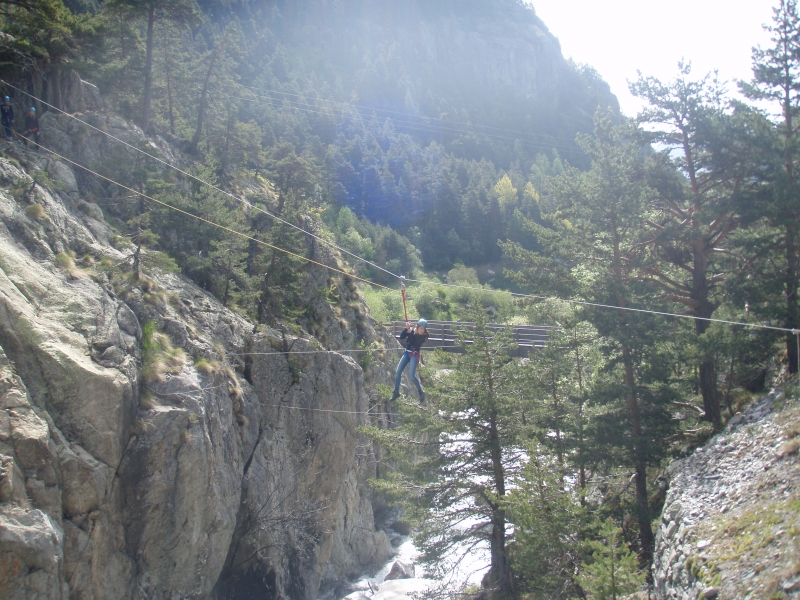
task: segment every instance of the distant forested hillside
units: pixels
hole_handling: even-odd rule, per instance
[[[480,2],[468,0],[370,2],[359,0],[192,2],[188,0],[108,0],[100,4],[84,0],[25,0],[40,13],[37,17],[22,8],[9,29],[20,43],[6,45],[5,75],[25,82],[30,90],[58,106],[68,71],[76,68],[84,79],[96,83],[116,111],[153,131],[173,135],[189,153],[203,157],[221,181],[232,181],[243,172],[265,173],[290,187],[302,187],[315,205],[348,206],[357,216],[391,226],[415,243],[427,269],[450,269],[454,263],[481,264],[501,257],[497,239],[507,237],[531,247],[532,240],[521,233],[519,216],[536,217],[535,192],[527,183],[563,160],[585,166],[587,160],[574,142],[577,132],[590,133],[597,108],[619,109],[616,99],[593,70],[566,62],[558,43],[532,9],[515,0]],[[302,159],[304,181],[293,181],[297,173],[281,176],[274,169],[291,155]],[[507,173],[503,194],[494,189]]]

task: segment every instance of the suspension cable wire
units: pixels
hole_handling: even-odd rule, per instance
[[[314,264],[336,273],[361,281],[370,285],[395,292],[392,288],[377,283],[303,256],[230,228],[184,210],[117,182],[59,154],[54,151],[15,132],[17,136],[27,141],[31,141],[39,147],[59,158],[93,175],[158,204],[177,212],[254,242],[297,258],[309,263]]]
[[[745,327],[794,333],[796,329],[752,323],[747,323],[715,318],[697,317],[690,315],[630,307],[622,307],[586,301],[531,294],[518,293],[501,290],[489,289],[413,279],[405,280],[423,285],[429,285],[501,294],[508,294],[515,297],[555,301],[606,309],[712,322]],[[18,137],[33,143],[59,158],[96,176],[124,189],[170,209],[257,243],[271,248],[332,271],[376,287],[396,292],[393,288],[377,283],[297,254],[209,220],[176,207],[119,183],[59,154],[54,151],[15,132]]]
[[[515,297],[555,301],[606,309],[712,322],[759,329],[796,333],[796,329],[759,324],[740,322],[715,318],[697,317],[690,315],[630,307],[622,307],[586,301],[531,294],[526,294],[492,289],[488,289],[414,279],[406,279],[406,281],[420,284],[502,294],[508,294]],[[54,151],[15,132],[18,137],[33,143],[59,158],[96,176],[124,189],[170,209],[257,243],[271,248],[332,271],[376,287],[396,292],[393,288],[377,283],[297,254],[209,220],[161,201],[117,182],[59,154]]]
[[[421,116],[408,113],[353,104],[343,101],[330,100],[321,98],[315,98],[311,100],[322,103],[341,104],[361,110],[399,115],[417,119],[425,119],[458,125],[508,132],[509,133],[520,133],[512,129],[484,125],[474,124],[468,122],[445,119],[427,116]],[[243,88],[271,94],[278,94],[286,96],[293,96],[299,98],[305,102],[308,102],[308,96],[303,94],[296,94],[282,91],[239,84]],[[556,136],[550,136],[546,134],[526,134],[529,135],[535,135],[542,138],[548,138],[568,142],[574,142],[574,140],[569,138]]]
[[[271,404],[262,405],[262,406],[312,412],[330,413],[363,416],[381,416],[390,418],[396,416],[392,413],[386,412],[372,412],[373,409],[369,409],[366,411],[352,411],[329,409],[322,409],[296,406]],[[378,408],[378,403],[373,408]]]
[[[663,316],[720,323],[745,327],[796,333],[796,329],[752,323],[747,323],[708,317],[698,317],[690,315],[630,307],[621,307],[594,302],[548,296],[510,292],[502,290],[486,289],[474,287],[412,279],[406,281],[418,283],[422,285],[430,285],[485,292],[508,294],[515,297],[554,301],[593,307]]]
[[[559,144],[550,144],[506,136],[462,129],[433,125],[426,127],[422,124],[414,124],[396,120],[392,120],[393,125],[399,128],[443,135],[454,135],[458,133],[483,137],[491,141],[506,142],[519,142],[523,145],[536,149],[547,151],[552,149]],[[305,104],[290,100],[268,96],[263,96],[250,92],[257,98],[247,98],[231,95],[226,97],[238,100],[253,102],[260,100],[270,101],[270,105],[276,108],[286,108],[311,113],[327,115],[342,118],[347,117],[347,111],[343,109]],[[362,119],[366,119],[365,115],[358,113]],[[562,150],[570,150],[565,146],[561,146]],[[339,111],[340,114],[333,114],[334,110]],[[277,104],[275,103],[289,103],[287,104]]]
[[[407,349],[400,347],[395,348],[361,349],[322,350],[308,351],[289,351],[285,352],[281,351],[244,353],[229,352],[225,353],[232,356],[250,356],[293,355],[331,354],[338,354],[345,355],[352,352],[358,353],[371,352],[405,351]],[[429,350],[453,348],[455,346],[425,346],[422,350]]]
[[[379,416],[390,417],[395,416],[391,413],[379,412],[372,412],[380,406],[377,404],[366,411],[350,411],[330,409],[323,409],[295,406],[291,406],[284,404],[269,404],[263,406],[315,412],[332,413],[365,416]],[[192,397],[192,393],[204,393],[211,390],[219,390],[227,387],[226,383],[217,385],[194,389],[181,392],[161,392],[154,389],[150,386],[147,386],[147,390],[158,397],[177,396]]]
[[[50,104],[0,78],[1,83],[28,96],[50,108],[73,119],[142,154],[198,182],[251,208],[299,231],[317,240],[321,243],[331,247],[392,276],[399,279],[398,275],[329,241],[290,222],[283,219],[278,216],[251,203],[245,198],[237,196],[176,166],[137,147],[69,113]]]
[[[598,308],[704,321],[753,328],[794,333],[798,330],[790,328],[743,322],[707,317],[698,317],[690,315],[638,308],[616,306],[586,301],[531,294],[520,293],[427,281],[409,278],[405,281],[426,285],[430,285],[493,293],[508,294],[515,297],[555,301]],[[291,252],[198,216],[151,197],[119,183],[57,153],[15,132],[18,137],[30,141],[56,156],[92,174],[135,194],[139,195],[173,210],[245,238],[346,276],[386,290],[397,291],[387,286],[379,284]],[[47,103],[1,79],[5,85],[37,100],[59,112],[106,135],[119,142],[189,177],[286,224],[330,246],[334,247],[359,260],[375,267],[400,280],[401,276],[393,273],[369,261],[339,247],[279,217],[252,205],[246,200],[240,198],[209,183],[112,135],[70,114]]]

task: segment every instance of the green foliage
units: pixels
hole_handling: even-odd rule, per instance
[[[585,514],[576,499],[564,485],[557,474],[562,468],[551,459],[548,449],[532,444],[528,451],[529,460],[508,497],[508,515],[515,528],[514,540],[509,549],[511,563],[518,580],[519,591],[528,593],[525,597],[534,600],[560,597],[569,598],[579,594],[573,579],[574,567],[581,562],[579,539],[584,529]]]
[[[18,76],[21,71],[34,68],[48,72],[52,78],[57,80],[59,72],[67,61],[77,55],[81,44],[95,34],[91,18],[87,15],[74,14],[59,0],[24,0],[20,2],[0,2],[0,21],[5,36],[0,47],[0,55],[3,59],[3,70],[11,72],[12,76]]]
[[[181,349],[175,348],[167,334],[157,331],[154,321],[146,321],[142,327],[142,340],[141,344],[142,354],[142,375],[145,385],[160,381],[164,374],[180,372],[185,362],[185,354]]]
[[[34,220],[39,221],[45,218],[45,212],[43,206],[39,204],[33,204],[26,207],[25,212],[28,217]]]
[[[775,13],[771,48],[754,51],[754,80],[742,87],[750,97],[789,107],[774,121],[742,104],[728,105],[722,89],[710,78],[693,81],[686,66],[669,84],[645,77],[633,85],[638,94],[651,102],[636,124],[600,110],[593,125],[587,114],[610,99],[591,67],[567,65],[556,113],[550,105],[485,85],[464,70],[476,68],[463,58],[428,61],[395,32],[414,30],[423,17],[434,31],[456,11],[470,11],[480,26],[527,37],[536,15],[514,0],[487,2],[450,0],[413,7],[389,0],[378,11],[361,11],[353,0],[321,4],[316,11],[280,9],[270,1],[225,5],[190,0],[0,1],[5,76],[16,77],[57,105],[67,68],[98,84],[114,110],[153,128],[179,150],[190,174],[234,193],[237,199],[169,171],[163,165],[111,144],[96,165],[98,172],[222,229],[120,189],[95,181],[92,189],[117,234],[112,243],[126,256],[122,264],[84,259],[78,263],[89,272],[96,267],[122,293],[137,285],[156,306],[168,299],[147,279],[147,272],[179,270],[227,305],[269,325],[297,332],[306,310],[304,258],[349,262],[344,268],[384,285],[397,285],[393,273],[423,279],[431,271],[428,283],[409,287],[409,316],[462,321],[543,323],[556,327],[547,344],[524,360],[509,359],[504,335],[480,337],[464,356],[439,356],[450,369],[426,379],[436,410],[401,402],[399,427],[371,433],[386,446],[388,477],[375,485],[405,502],[410,518],[416,518],[425,561],[434,562],[465,541],[490,541],[497,549],[491,580],[509,586],[509,564],[516,573],[517,591],[545,597],[556,589],[572,589],[585,557],[577,540],[592,541],[594,561],[582,571],[586,591],[612,598],[610,561],[618,566],[619,582],[633,572],[629,556],[608,523],[599,535],[587,528],[585,508],[590,480],[603,500],[596,513],[625,520],[628,540],[647,560],[655,505],[648,505],[654,473],[687,437],[695,442],[713,430],[698,422],[701,396],[707,417],[720,424],[714,400],[732,412],[745,391],[761,387],[780,334],[623,311],[632,307],[798,327],[798,117],[800,115],[800,20],[795,1],[782,2]],[[148,383],[182,367],[184,357],[152,323],[144,323],[144,379]],[[522,289],[603,306],[516,301],[481,284],[480,273],[502,261],[516,271],[507,273]],[[34,186],[59,188],[43,169],[11,185],[30,219],[46,219]],[[364,288],[371,314],[379,322],[400,320],[403,314],[399,292]],[[272,213],[375,264],[325,254],[318,241],[273,218]],[[333,280],[312,284],[337,311],[352,305],[354,285],[343,298]],[[493,127],[519,131],[521,142],[510,144],[479,133]],[[82,277],[75,255],[59,254],[54,263],[73,277]],[[514,522],[514,539],[503,549],[500,523]],[[203,373],[219,374],[219,365],[202,358],[194,366]],[[362,367],[370,369],[379,350],[363,346]],[[465,512],[480,524],[468,530],[452,526]],[[792,360],[794,336],[784,336]],[[435,285],[447,271],[447,283],[463,288]],[[385,32],[377,42],[362,32]]]
[[[327,219],[334,231],[337,244],[346,250],[377,265],[397,275],[402,274],[413,278],[420,273],[422,266],[418,250],[407,237],[400,235],[390,227],[372,223],[365,218],[359,219],[351,209],[346,206],[339,209],[334,222],[332,213]],[[379,283],[386,284],[394,283],[396,279],[381,269],[356,260],[350,260],[359,275]]]
[[[612,520],[608,519],[602,525],[599,532],[600,540],[589,541],[587,545],[591,550],[593,562],[584,565],[583,572],[576,578],[590,600],[616,600],[620,597],[637,591],[643,586],[646,574],[638,570],[635,554],[621,544],[621,529],[615,526]]]
[[[514,187],[512,182],[507,174],[504,174],[502,178],[495,185],[494,190],[501,207],[506,210],[511,209],[517,204],[518,198],[518,190]]]
[[[468,333],[474,340],[464,355],[452,355],[448,371],[431,382],[434,390],[427,393],[435,404],[435,410],[400,403],[401,418],[397,428],[390,430],[375,430],[371,432],[387,450],[391,473],[387,478],[375,483],[378,488],[401,499],[419,528],[415,540],[422,552],[421,560],[432,569],[433,576],[443,575],[453,561],[472,543],[487,539],[492,550],[492,562],[488,582],[504,590],[512,590],[514,585],[508,561],[506,543],[506,491],[516,471],[525,436],[526,425],[517,417],[524,401],[513,392],[515,363],[505,352],[511,342],[506,334],[488,335],[485,313],[475,310],[471,316],[476,328]],[[475,523],[465,528],[458,524],[466,522]]]

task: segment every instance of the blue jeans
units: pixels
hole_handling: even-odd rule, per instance
[[[397,367],[395,375],[395,385],[394,392],[399,393],[403,371],[410,364],[409,374],[417,389],[420,395],[424,393],[419,379],[416,372],[419,360],[416,355],[412,356],[406,349]]]

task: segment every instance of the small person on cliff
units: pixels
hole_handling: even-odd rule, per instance
[[[25,138],[25,145],[28,146],[28,140],[33,140],[36,151],[38,152],[39,130],[39,122],[36,113],[35,107],[31,106],[25,118],[25,129],[21,135]]]
[[[410,363],[410,368],[409,373],[419,393],[420,403],[424,403],[426,400],[424,392],[416,372],[417,368],[421,363],[421,348],[429,336],[427,329],[427,322],[424,318],[420,318],[415,328],[409,323],[406,324],[406,328],[400,333],[400,340],[407,340],[406,349],[397,367],[395,378],[395,386],[390,402],[396,399],[401,395],[399,391],[403,372]]]
[[[0,106],[0,114],[2,118],[2,124],[6,139],[13,142],[13,133],[14,113],[13,106],[11,105],[9,96],[5,96],[1,105]]]

